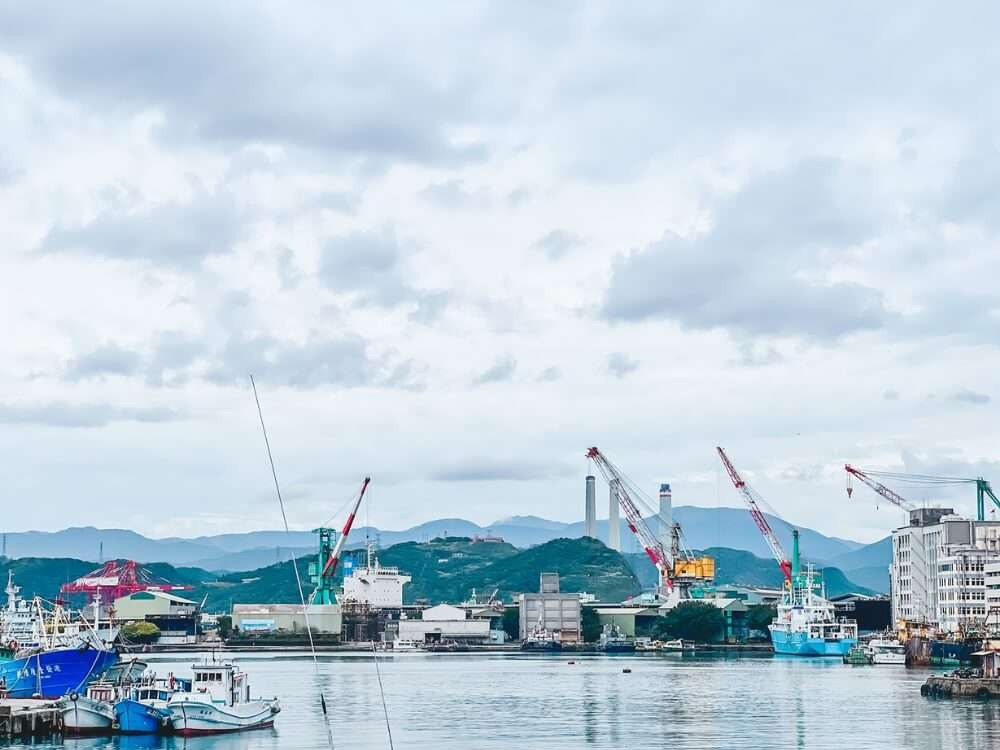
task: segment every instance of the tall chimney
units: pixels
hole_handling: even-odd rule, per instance
[[[595,477],[592,475],[587,475],[585,482],[586,489],[585,500],[585,527],[584,534],[586,537],[597,538],[596,527],[596,496]]]
[[[659,528],[659,538],[664,547],[669,549],[671,542],[672,512],[672,495],[671,488],[669,483],[661,483],[659,491],[659,516],[658,520]]]
[[[619,513],[619,503],[617,491],[617,480],[612,480],[609,484],[609,510],[608,533],[608,548],[621,552]]]

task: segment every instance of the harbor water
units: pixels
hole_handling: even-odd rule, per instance
[[[592,655],[410,653],[378,656],[395,747],[461,750],[591,748],[843,748],[847,747],[984,749],[1000,747],[1000,702],[922,699],[918,690],[929,671],[892,667],[848,667],[838,660],[769,656],[716,657],[681,654]],[[152,748],[206,750],[325,749],[327,745],[316,691],[326,693],[337,748],[387,748],[386,727],[372,655],[320,655],[318,677],[309,654],[233,654],[250,676],[254,695],[280,696],[283,708],[274,729],[211,737],[113,737],[31,742],[30,747],[80,750]],[[193,655],[158,655],[149,657],[151,671],[182,674],[189,672]]]

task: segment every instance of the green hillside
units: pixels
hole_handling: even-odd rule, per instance
[[[484,596],[499,588],[499,596],[506,600],[516,593],[537,591],[541,572],[561,573],[563,591],[588,591],[603,600],[618,601],[639,591],[638,580],[621,556],[594,539],[558,539],[521,552],[507,543],[482,543],[459,537],[450,537],[425,543],[407,542],[390,547],[379,554],[380,564],[395,566],[414,578],[404,589],[404,602],[412,603],[421,598],[432,603],[463,601],[474,588]],[[227,575],[206,587],[208,609],[226,610],[234,603],[292,603],[300,601],[291,564],[282,563],[251,571]],[[310,556],[297,561],[307,595],[311,590],[306,571]]]

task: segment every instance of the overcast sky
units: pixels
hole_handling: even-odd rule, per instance
[[[510,3],[308,5],[188,4],[57,4],[0,2],[0,441],[6,530],[57,529],[72,525],[128,527],[157,537],[274,528],[281,524],[247,377],[256,376],[293,527],[310,528],[334,515],[366,473],[373,476],[370,523],[393,529],[444,516],[486,523],[513,514],[582,519],[586,448],[595,444],[649,492],[670,480],[677,504],[740,506],[713,452],[720,443],[774,508],[790,522],[865,541],[882,537],[901,517],[864,488],[847,500],[842,464],[996,478],[1000,389],[1000,123],[998,13],[990,3],[931,10],[919,3],[814,5]],[[949,498],[971,513],[974,492]],[[943,497],[911,489],[915,503]]]

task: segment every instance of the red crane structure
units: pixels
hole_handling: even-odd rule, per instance
[[[767,520],[759,505],[764,500],[741,476],[721,447],[717,447],[717,452],[735,487],[742,495],[752,518],[763,536],[773,556],[784,574],[786,581],[790,583],[792,579],[792,564]]]
[[[647,555],[658,571],[659,581],[658,594],[665,595],[673,589],[674,560],[671,554],[647,525],[636,503],[639,493],[634,484],[595,447],[591,447],[586,454],[598,467],[605,479],[614,490],[630,531],[634,534]]]
[[[86,593],[91,600],[103,604],[110,603],[121,597],[142,591],[178,591],[191,590],[193,586],[187,585],[173,584],[156,578],[148,569],[141,567],[133,560],[110,560],[101,567],[69,583],[64,584],[59,591],[64,594]]]
[[[880,495],[895,505],[906,511],[912,511],[917,508],[911,503],[894,491],[871,477],[865,472],[847,463],[844,468],[847,473],[847,492],[849,499],[852,495],[853,491],[853,487],[851,483],[852,477],[856,478],[868,486]]]

